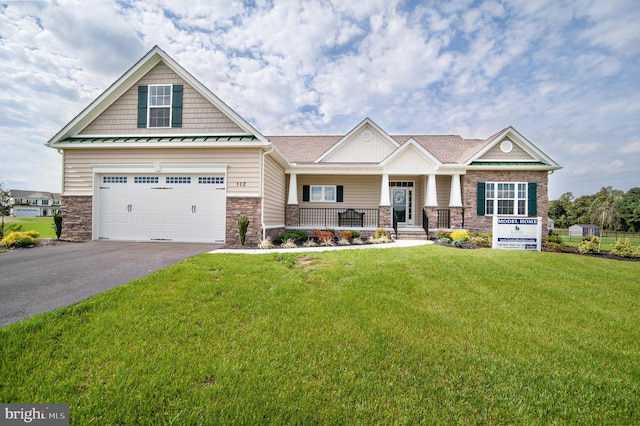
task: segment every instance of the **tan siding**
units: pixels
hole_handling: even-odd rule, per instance
[[[451,176],[444,175],[436,176],[437,199],[439,208],[445,208],[449,207],[450,196],[451,184]]]
[[[197,133],[201,134],[245,133],[224,114],[183,80],[162,62],[155,67],[80,133],[87,135],[154,134],[165,134]],[[183,84],[183,124],[181,128],[159,129],[137,128],[137,116],[138,86],[151,84]]]
[[[284,225],[285,221],[285,202],[286,182],[284,170],[272,157],[267,155],[265,159],[265,183],[264,206],[264,222],[265,226],[273,226]]]
[[[383,138],[376,132],[366,126],[354,135],[348,140],[344,142],[342,146],[325,159],[324,162],[379,162],[392,153],[395,148],[390,142]],[[372,134],[372,139],[368,141],[362,140],[362,133],[369,130]]]
[[[71,194],[79,192],[91,193],[93,184],[92,165],[153,165],[156,161],[163,165],[193,165],[204,164],[227,165],[227,194],[233,196],[250,194],[255,195],[260,193],[260,163],[261,149],[237,149],[230,148],[226,149],[81,149],[69,149],[65,150],[64,175],[64,182],[65,194]]]
[[[320,208],[324,207],[329,208],[378,208],[380,199],[381,176],[336,176],[314,175],[297,175],[298,191],[298,199],[300,208]],[[344,201],[340,203],[303,202],[302,193],[302,187],[305,185],[342,185],[344,188]]]
[[[500,148],[500,143],[499,143],[491,149],[480,158],[481,160],[500,161],[529,161],[534,159],[526,152],[519,146],[513,142],[513,148],[511,152],[507,153],[502,152]]]

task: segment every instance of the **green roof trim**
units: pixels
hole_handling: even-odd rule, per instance
[[[179,136],[157,137],[138,137],[134,136],[118,137],[92,137],[84,138],[80,137],[70,138],[65,138],[57,143],[88,144],[131,143],[129,144],[156,142],[162,143],[189,142],[249,142],[258,140],[255,136],[251,135],[245,136]]]

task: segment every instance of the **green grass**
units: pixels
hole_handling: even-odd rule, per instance
[[[13,231],[28,231],[33,230],[39,233],[39,238],[56,238],[55,231],[53,227],[53,217],[5,217],[5,234],[8,234]]]
[[[0,329],[0,402],[69,403],[72,424],[534,424],[639,424],[640,416],[640,264],[551,253],[451,249],[432,245],[417,248],[253,255],[200,255],[70,307]]]

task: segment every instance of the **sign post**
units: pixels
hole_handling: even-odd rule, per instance
[[[542,218],[502,217],[494,216],[493,223],[493,242],[492,247],[495,249],[518,250],[534,250],[541,251],[542,229]]]

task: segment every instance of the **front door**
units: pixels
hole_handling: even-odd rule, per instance
[[[391,198],[393,211],[395,212],[397,223],[400,225],[414,225],[413,212],[413,188],[409,187],[395,187],[391,186]]]

